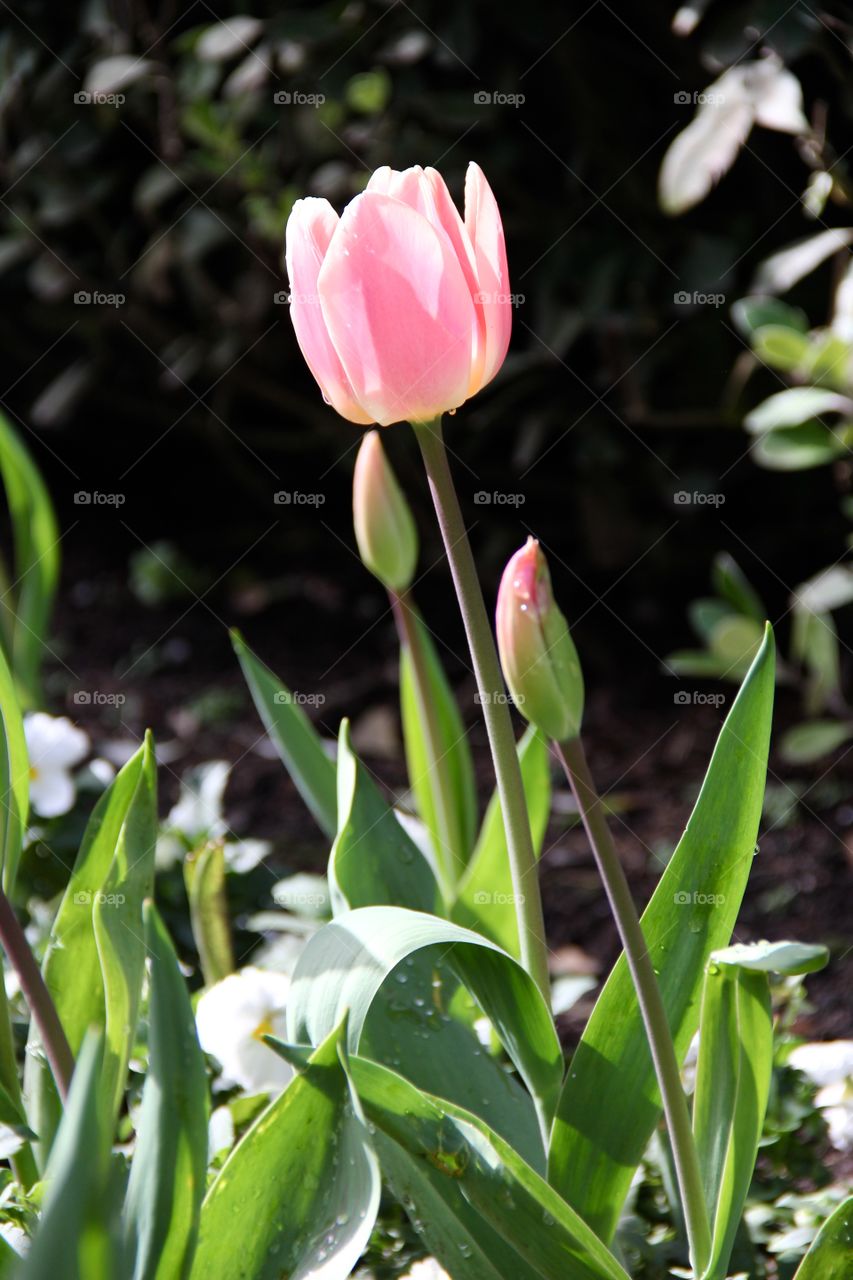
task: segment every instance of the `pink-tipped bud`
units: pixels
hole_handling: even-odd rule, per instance
[[[388,588],[398,593],[408,588],[414,575],[418,554],[418,539],[415,523],[408,504],[385,454],[378,431],[373,430],[364,435],[356,461],[353,484],[353,510],[355,534],[361,558],[366,567]]]
[[[499,591],[496,616],[498,645],[504,677],[521,714],[548,737],[559,743],[578,736],[583,712],[584,686],[578,656],[564,617],[554,602],[548,565],[537,540],[531,537],[506,565]]]

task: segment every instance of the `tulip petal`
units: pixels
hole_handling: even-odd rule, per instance
[[[317,281],[326,328],[360,405],[382,426],[402,420],[425,421],[462,404],[469,394],[473,329],[476,323],[474,304],[460,264],[446,234],[408,204],[372,189],[355,198],[345,211],[332,238]]]
[[[359,404],[328,334],[320,305],[317,284],[319,272],[339,219],[329,202],[323,199],[307,198],[296,201],[287,223],[286,234],[286,264],[291,293],[290,314],[300,349],[325,398],[342,416],[355,423],[366,424],[375,421]]]
[[[502,364],[508,348],[512,322],[509,278],[503,229],[497,202],[480,167],[472,162],[467,169],[465,188],[465,225],[474,249],[478,281],[479,301],[482,306],[485,326],[485,355],[481,380],[478,386],[472,388],[472,394],[492,379]]]

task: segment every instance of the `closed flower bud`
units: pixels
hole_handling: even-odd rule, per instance
[[[418,553],[417,531],[409,506],[385,455],[378,431],[367,432],[362,441],[355,465],[353,488],[353,510],[355,534],[363,564],[388,588],[400,594],[408,588],[414,575]]]
[[[584,687],[578,656],[565,619],[553,599],[549,570],[537,540],[529,538],[527,544],[510,559],[504,572],[499,590],[496,619],[498,644],[504,676],[514,700],[523,716],[548,737],[560,743],[578,736],[583,711]]]

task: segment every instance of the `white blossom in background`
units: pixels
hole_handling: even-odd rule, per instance
[[[262,1040],[264,1034],[285,1038],[285,1005],[290,989],[290,980],[287,975],[252,967],[247,967],[227,977],[204,992],[197,1005],[196,1022],[201,1049],[217,1059],[222,1068],[223,1083],[240,1086],[247,1093],[280,1092],[293,1076],[293,1069]]]
[[[167,816],[157,843],[157,868],[163,871],[183,858],[188,848],[194,848],[208,840],[222,840],[226,864],[229,870],[238,873],[250,871],[265,858],[271,849],[270,841],[255,839],[233,839],[224,818],[224,796],[230,773],[230,765],[223,761],[209,761],[186,771],[181,780],[179,799]]]
[[[793,1050],[788,1059],[788,1064],[801,1071],[815,1084],[819,1086],[814,1102],[821,1110],[828,1127],[830,1142],[840,1151],[853,1151],[853,1040],[838,1040],[826,1042],[816,1042],[802,1045]]]
[[[416,1261],[401,1280],[451,1280],[450,1276],[441,1266],[436,1259],[431,1257]]]
[[[65,717],[54,717],[42,712],[34,712],[24,718],[24,728],[30,767],[30,799],[33,810],[42,818],[52,818],[68,812],[74,804],[75,789],[70,770],[80,763],[89,752],[90,746],[88,736]]]

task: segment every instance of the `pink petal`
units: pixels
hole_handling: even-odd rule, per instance
[[[509,279],[503,230],[497,203],[480,167],[471,162],[466,175],[465,194],[465,226],[474,248],[479,289],[485,324],[485,353],[481,382],[471,389],[473,393],[492,379],[502,364],[508,348],[512,322]]]
[[[319,300],[317,280],[326,252],[339,221],[338,216],[327,200],[314,198],[296,200],[287,223],[285,258],[291,293],[290,314],[301,351],[326,400],[344,417],[355,423],[367,424],[375,421],[358,403],[328,334]]]
[[[425,421],[462,404],[469,394],[473,329],[476,324],[475,310],[465,276],[448,237],[414,208],[373,188],[356,197],[345,210],[327,251],[317,282],[326,328],[359,403],[383,426],[400,420]]]

